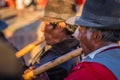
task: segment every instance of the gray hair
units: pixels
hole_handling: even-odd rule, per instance
[[[102,38],[103,41],[108,42],[115,42],[115,43],[119,41],[120,39],[120,30],[113,30],[115,29],[111,30],[110,29],[106,29],[92,28],[88,28],[88,30],[92,32],[99,31],[101,32],[103,37]]]

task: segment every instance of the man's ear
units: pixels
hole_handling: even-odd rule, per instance
[[[92,38],[93,40],[99,42],[97,41],[101,41],[102,37],[102,35],[100,31],[95,31],[94,33],[93,31]]]

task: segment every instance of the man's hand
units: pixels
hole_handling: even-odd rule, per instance
[[[31,80],[36,78],[37,77],[33,74],[33,70],[37,67],[33,66],[29,68],[30,69],[25,70],[23,76],[24,80]]]

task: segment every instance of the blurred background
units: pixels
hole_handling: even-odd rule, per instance
[[[34,31],[35,30],[38,25],[39,27],[40,21],[38,21],[40,17],[42,17],[44,14],[44,9],[46,5],[47,1],[48,0],[0,0],[0,19],[4,21],[9,25],[7,29],[6,28],[4,32],[7,38],[9,38],[13,36],[13,34],[14,32],[16,36],[17,32],[19,32],[19,35],[22,30],[22,34],[24,34],[23,32],[27,31],[32,32],[28,30],[30,30]],[[28,32],[27,34],[29,34]],[[35,28],[32,28],[33,27]]]

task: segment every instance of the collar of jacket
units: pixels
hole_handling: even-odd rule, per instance
[[[77,41],[75,38],[69,38],[59,43],[52,45],[52,49],[50,50],[54,50],[58,53],[62,54],[62,55],[77,48],[79,45],[78,39]]]

